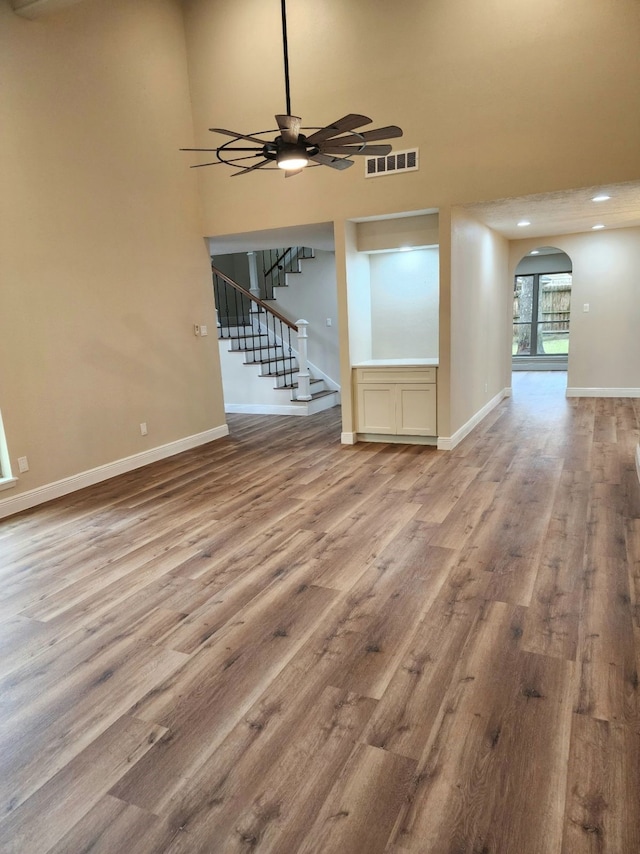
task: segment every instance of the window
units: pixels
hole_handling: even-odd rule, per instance
[[[16,482],[16,478],[12,477],[9,454],[6,443],[1,413],[0,411],[0,490],[13,486]]]
[[[512,353],[514,357],[523,356],[567,356],[569,351],[569,334],[572,273],[535,273],[527,275],[516,275],[514,286],[513,327],[513,344]]]

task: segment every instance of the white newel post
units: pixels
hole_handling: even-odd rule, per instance
[[[250,288],[250,293],[257,298],[260,298],[259,281],[257,269],[257,261],[256,252],[247,252],[248,257]]]
[[[309,323],[303,319],[297,321],[298,333],[298,361],[299,365],[298,382],[298,391],[296,396],[298,400],[311,400],[310,387],[310,376],[308,368],[308,329]]]

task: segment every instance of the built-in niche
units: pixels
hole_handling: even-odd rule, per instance
[[[423,359],[438,360],[439,347],[439,257],[437,212],[428,214],[358,223],[349,281],[351,362]]]
[[[439,255],[437,247],[431,248],[373,254],[369,256],[371,289],[371,335],[373,359],[438,358],[439,266]]]

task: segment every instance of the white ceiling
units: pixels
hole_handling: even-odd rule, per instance
[[[600,186],[500,200],[463,206],[475,217],[508,239],[516,239],[558,235],[590,231],[593,225],[602,224],[609,228],[640,226],[640,181],[614,185]],[[592,198],[600,193],[611,196],[610,200],[593,203]],[[532,225],[518,228],[517,222],[527,219]]]

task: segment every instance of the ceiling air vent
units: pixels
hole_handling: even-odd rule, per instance
[[[416,171],[419,167],[419,161],[418,148],[394,152],[385,156],[373,157],[365,157],[365,176],[368,178],[408,171]]]

